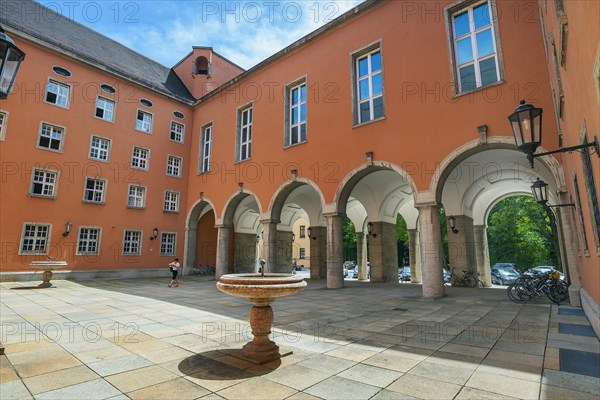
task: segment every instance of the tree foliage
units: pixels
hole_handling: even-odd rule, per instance
[[[344,254],[344,260],[357,260],[357,236],[355,226],[349,218],[345,218],[343,225]]]
[[[501,201],[492,209],[488,221],[488,241],[491,266],[498,262],[512,262],[517,264],[522,271],[538,265],[549,265],[558,266],[550,217],[546,210],[538,205],[533,198],[526,196],[513,196]]]

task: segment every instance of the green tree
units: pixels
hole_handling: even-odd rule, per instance
[[[357,236],[355,226],[349,218],[344,218],[343,228],[344,250],[344,260],[357,260]]]
[[[408,232],[406,223],[403,217],[399,214],[397,214],[396,223],[397,246],[398,260],[398,266],[408,265],[409,259],[409,253]]]
[[[537,265],[551,265],[558,266],[551,221],[546,210],[538,205],[533,198],[526,196],[513,196],[499,202],[491,211],[488,221],[488,241],[491,265],[498,262],[512,262],[517,264],[522,271]]]

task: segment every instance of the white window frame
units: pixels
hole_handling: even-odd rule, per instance
[[[9,112],[4,110],[0,110],[0,141],[4,141],[6,137],[6,134],[8,123]]]
[[[60,153],[62,153],[65,141],[66,133],[66,128],[62,126],[50,123],[45,121],[41,121],[40,125],[36,144],[36,148],[43,150]],[[52,138],[55,132],[60,132],[60,136],[58,149],[51,148],[51,145],[55,139]],[[49,147],[42,146],[40,143],[42,137],[47,137],[49,140]],[[51,132],[49,138],[47,135],[43,135],[44,127],[47,127],[51,129]]]
[[[252,157],[252,145],[253,123],[254,119],[253,102],[238,109],[237,116],[237,132],[236,136],[237,140],[236,153],[236,161],[239,162],[251,159]],[[247,123],[243,124],[244,114],[248,114]],[[246,141],[242,140],[243,132],[246,132]]]
[[[93,204],[105,204],[107,180],[95,177],[86,176],[84,181],[83,202]],[[94,194],[99,193],[101,198],[100,201],[90,200],[87,197],[88,190],[89,191]],[[99,189],[95,184],[93,189],[89,189],[87,185],[90,179],[96,183],[101,183],[101,188]]]
[[[164,195],[163,210],[164,212],[177,213],[179,212],[180,193],[176,191],[170,190],[166,190]]]
[[[307,142],[308,130],[307,120],[308,112],[307,104],[308,94],[308,86],[306,76],[286,86],[285,101],[285,137],[284,139],[285,147],[298,145]],[[300,94],[303,86],[305,89],[305,98],[303,102],[300,96],[298,104],[293,104],[293,91],[297,89]],[[301,110],[303,104],[306,110],[305,120],[301,120],[301,111],[298,112],[298,122],[293,125],[293,115],[296,110]],[[297,141],[293,144],[293,128],[297,128]],[[305,125],[305,139],[301,141],[302,135],[302,125]]]
[[[39,168],[33,168],[31,174],[31,182],[30,186],[29,195],[33,197],[52,198],[52,199],[56,198],[58,189],[59,175],[60,175],[59,171],[50,170]],[[42,185],[42,192],[44,192],[46,188],[51,188],[51,194],[44,194],[34,193],[33,189],[36,183]],[[43,181],[36,180],[36,172],[40,172],[43,173]],[[46,181],[50,175],[54,175],[54,182],[46,182]]]
[[[142,254],[142,247],[143,231],[137,230],[125,229],[123,234],[122,253],[123,256],[138,256]],[[131,247],[137,247],[137,251],[131,251]],[[126,247],[129,247],[129,251],[126,251]],[[131,238],[132,234],[135,238]],[[130,237],[128,239],[128,233]]]
[[[101,120],[109,122],[114,122],[115,118],[116,102],[104,96],[97,95],[96,100],[94,111],[94,117]],[[106,105],[106,103],[112,104],[112,111],[108,111],[106,107],[99,107],[99,101],[104,101]],[[98,116],[98,111],[99,109],[103,111],[103,116]],[[107,113],[110,113],[110,118],[106,118]]]
[[[210,168],[212,153],[213,127],[213,123],[210,123],[201,128],[201,134],[200,153],[199,173],[206,173],[210,172]]]
[[[179,143],[184,143],[185,133],[185,124],[182,123],[177,121],[172,120],[171,122],[169,139],[172,141]],[[179,139],[176,138],[179,136]]]
[[[112,143],[111,139],[106,138],[96,135],[92,135],[90,139],[90,148],[88,156],[89,159],[95,160],[103,162],[109,162],[110,158],[111,148]],[[100,146],[94,145],[94,139],[97,139],[100,145]],[[97,158],[92,155],[93,151],[96,151],[98,154]]]
[[[144,186],[135,184],[131,184],[128,186],[127,203],[127,208],[140,209],[145,209],[146,205],[147,188]],[[141,206],[137,204],[141,202]]]
[[[139,146],[134,145],[132,151],[131,168],[148,171],[149,170],[150,154],[150,149]],[[145,167],[139,167],[140,162],[145,162]],[[145,154],[147,156],[145,158],[141,157],[141,154]],[[139,150],[139,155],[136,156],[136,150]],[[139,165],[134,165],[137,163]]]
[[[182,173],[183,163],[183,158],[178,156],[170,155],[168,155],[167,160],[167,162],[166,175],[172,177],[181,177]]]
[[[137,109],[136,114],[136,120],[135,129],[139,131],[144,133],[151,134],[153,126],[153,114],[148,111],[140,109]],[[149,121],[146,121],[145,115],[149,117]],[[139,119],[140,112],[142,115],[142,120]],[[143,129],[147,126],[147,129]]]
[[[69,109],[70,105],[71,85],[59,81],[55,79],[49,78],[47,82],[44,98],[44,102],[61,108]],[[56,97],[56,101],[52,102],[53,101],[48,100],[48,93],[53,93]],[[50,91],[51,87],[56,87],[58,91]],[[60,89],[66,89],[66,94],[65,92]]]
[[[51,234],[52,226],[53,225],[45,223],[29,222],[24,222],[23,225],[18,255],[45,255],[49,253],[49,246]],[[26,239],[25,234],[28,226],[32,226],[35,227],[34,234],[31,245],[33,246],[33,250],[24,250],[25,241]],[[39,247],[35,243],[39,240],[43,241],[43,250],[40,251],[35,249]],[[40,230],[42,231],[43,235],[40,235]],[[38,228],[45,228],[45,232],[44,230]]]
[[[176,254],[177,236],[177,232],[162,232],[160,242],[160,256],[175,256]],[[171,251],[167,251],[171,247]]]
[[[78,232],[77,246],[76,251],[76,255],[99,255],[100,253],[101,244],[102,228],[94,226],[80,226]],[[96,251],[88,251],[91,244],[95,245]],[[93,230],[97,233],[97,237],[93,238],[91,234]],[[84,245],[86,250],[81,250],[82,243]],[[86,229],[86,237],[81,237]]]
[[[385,98],[384,67],[383,54],[381,42],[377,43],[370,45],[366,48],[353,54],[353,65],[354,87],[353,91],[355,98],[354,111],[355,109],[355,125],[360,125],[380,120],[385,119]],[[373,95],[373,77],[376,75],[381,75],[382,87],[382,93]],[[360,100],[360,83],[365,80],[368,81],[369,94],[367,98]],[[382,98],[383,115],[375,118],[374,111],[374,100]],[[366,58],[368,61],[368,74],[360,78],[359,62]],[[361,118],[360,106],[365,103],[369,103],[369,119],[364,121]],[[377,53],[380,55],[380,70],[372,71],[372,56]]]
[[[504,76],[502,58],[502,53],[500,47],[499,35],[496,10],[496,0],[469,0],[447,7],[446,8],[447,33],[451,51],[451,57],[452,75],[455,85],[455,96],[457,96],[468,93],[503,82]],[[476,34],[487,29],[491,30],[494,52],[481,58],[478,57],[476,41]],[[481,75],[479,64],[481,61],[494,57],[497,76],[497,80],[482,87]],[[490,15],[490,24],[478,30],[475,30],[473,14],[473,9],[487,2]],[[459,39],[464,39],[470,36],[471,47],[473,54],[473,61],[460,65],[458,63],[458,51],[457,46]],[[474,65],[475,77],[475,88],[463,90],[460,75],[460,68],[472,64]],[[464,12],[468,12],[468,16],[470,29],[469,33],[457,38],[455,34],[454,21],[455,16]]]

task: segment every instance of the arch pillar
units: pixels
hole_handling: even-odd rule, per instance
[[[373,232],[378,236],[374,236],[369,239],[370,270],[371,282],[393,282],[398,283],[398,258],[396,232],[396,226],[395,224],[378,221],[372,222]]]
[[[185,229],[184,243],[185,243],[183,258],[183,266],[187,268],[193,267],[196,263],[196,252],[197,230],[197,226],[192,227],[190,226]]]
[[[563,251],[561,252],[564,256],[566,267],[565,269],[570,282],[569,293],[570,305],[574,307],[581,307],[581,279],[578,266],[578,259],[576,249],[576,238],[574,234],[574,226],[570,207],[559,207],[558,218],[561,227],[558,231],[562,233],[562,243]],[[565,193],[560,193],[559,198],[562,204],[566,204],[570,202]]]
[[[477,270],[479,274],[479,279],[483,282],[485,287],[492,287],[490,269],[489,251],[487,239],[487,227],[484,225],[474,225],[473,228],[474,244],[474,248]]]
[[[217,244],[216,267],[216,274],[215,278],[218,280],[223,275],[228,274],[229,260],[229,254],[230,238],[232,227],[225,225],[217,225]]]
[[[408,229],[409,247],[409,262],[411,274],[411,283],[421,283],[421,267],[419,258],[418,245],[418,231],[415,229]]]
[[[464,215],[454,215],[456,223],[455,227],[458,231],[455,235],[452,231],[447,223],[448,248],[449,254],[449,264],[457,270],[454,272],[461,276],[462,271],[468,271],[476,274],[476,264],[474,250],[474,240],[473,219]]]
[[[432,297],[437,298],[445,296],[445,290],[442,271],[444,262],[442,240],[439,219],[439,206],[436,204],[416,206],[419,212],[420,249],[422,277],[423,282],[422,291],[424,297]]]
[[[367,242],[365,234],[363,231],[355,233],[357,234],[357,260],[358,276],[358,280],[363,281],[368,280],[367,261]]]
[[[343,257],[343,222],[344,216],[339,214],[330,214],[325,216],[327,220],[327,288],[344,288],[344,282],[342,263],[344,262]]]
[[[271,220],[262,220],[261,222],[263,225],[263,256],[266,262],[265,268],[265,272],[278,272],[276,267],[277,263],[277,221]]]
[[[327,228],[320,226],[311,226],[310,248],[310,279],[325,279],[327,275]]]

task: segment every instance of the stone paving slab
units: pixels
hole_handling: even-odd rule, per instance
[[[309,280],[307,290],[296,296],[279,299],[273,304],[275,319],[272,337],[287,356],[266,365],[255,365],[231,356],[252,337],[248,329],[249,301],[225,296],[216,290],[214,280],[186,278],[177,290],[167,288],[164,280],[153,279],[124,281],[61,282],[60,287],[49,290],[13,290],[19,283],[0,283],[0,332],[7,354],[0,357],[0,395],[4,398],[75,399],[113,398],[118,399],[409,399],[588,399],[600,397],[600,378],[561,370],[561,365],[577,363],[570,350],[596,354],[598,338],[589,335],[589,321],[574,308],[556,307],[541,300],[526,305],[509,302],[503,289],[474,290],[447,288],[447,296],[436,300],[420,298],[420,286],[347,282],[343,290],[326,290],[323,282]],[[570,328],[559,330],[560,324],[572,324]]]

